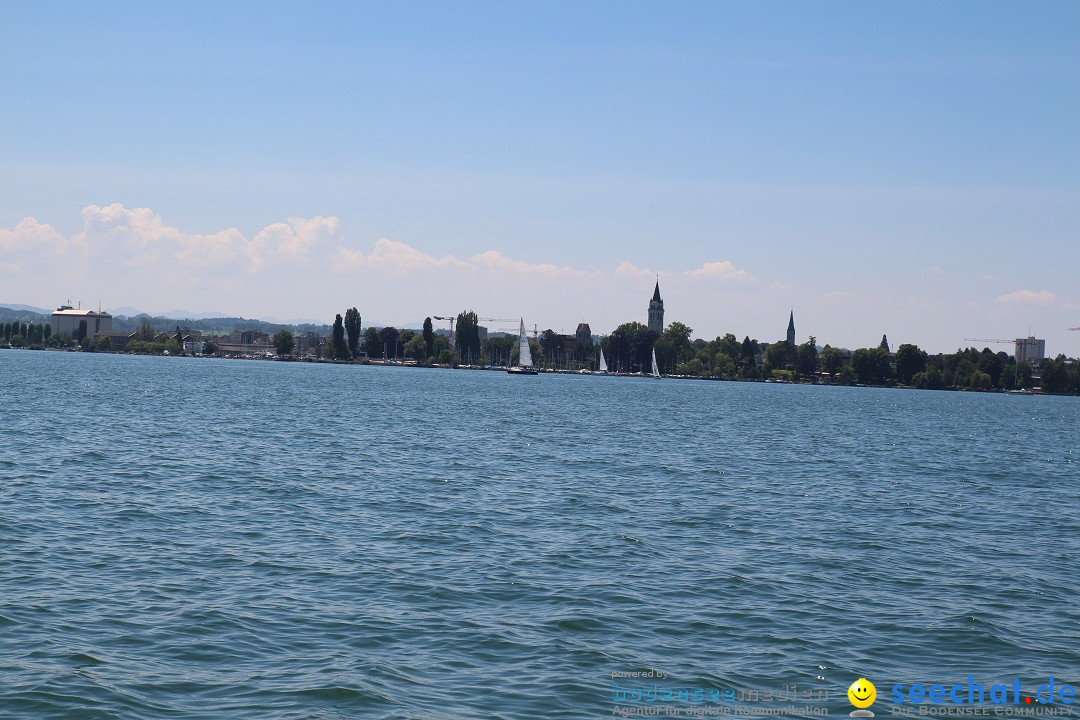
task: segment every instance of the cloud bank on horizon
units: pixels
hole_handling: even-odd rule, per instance
[[[828,328],[865,323],[868,317],[916,317],[950,329],[950,315],[962,319],[1022,317],[1033,309],[1065,317],[1080,310],[1079,300],[1047,289],[1020,288],[956,306],[918,296],[892,298],[871,293],[770,283],[727,260],[709,260],[689,269],[643,268],[626,259],[609,268],[584,269],[514,258],[495,248],[463,258],[448,254],[439,256],[398,241],[381,237],[368,246],[349,237],[337,217],[292,218],[267,225],[249,237],[234,227],[210,233],[192,233],[170,225],[150,208],[128,208],[118,203],[88,206],[81,211],[82,230],[67,236],[51,225],[28,216],[11,228],[0,228],[0,271],[4,277],[4,301],[50,306],[70,297],[109,307],[132,305],[152,309],[178,305],[198,310],[211,306],[248,317],[315,317],[327,320],[354,304],[368,321],[398,324],[414,323],[426,316],[454,314],[468,308],[490,317],[524,316],[528,323],[569,332],[582,320],[603,334],[625,321],[641,320],[657,276],[667,305],[667,321],[685,321],[706,339],[728,331],[769,342],[781,338],[789,308],[795,309],[800,341],[814,333],[820,342],[853,347],[871,345],[874,337],[859,342]],[[884,321],[882,330],[896,342],[911,341],[933,350],[950,350],[949,340],[937,348],[932,337]],[[945,272],[934,265],[925,274],[937,277]]]

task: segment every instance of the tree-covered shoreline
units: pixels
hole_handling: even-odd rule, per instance
[[[728,333],[711,340],[693,339],[693,329],[675,320],[658,334],[639,322],[623,323],[606,336],[581,338],[560,335],[549,329],[528,340],[540,370],[573,372],[596,371],[602,350],[612,375],[648,374],[654,350],[662,376],[719,380],[788,382],[856,386],[903,387],[933,390],[1006,391],[1027,390],[1058,394],[1080,394],[1080,363],[1063,355],[1044,359],[1038,368],[1019,363],[1008,353],[970,347],[951,353],[929,354],[914,344],[902,344],[892,353],[885,336],[879,345],[849,351],[828,345],[820,346],[813,335],[797,346],[785,340],[769,343]],[[308,359],[352,363],[394,362],[433,367],[505,367],[517,362],[518,338],[512,334],[483,334],[476,312],[466,310],[454,317],[455,337],[435,332],[430,317],[425,320],[422,330],[364,327],[357,307],[351,307],[326,327],[330,335],[308,352]],[[40,349],[77,349],[82,351],[182,355],[189,346],[178,324],[173,332],[158,330],[147,315],[122,348],[114,348],[109,337],[89,338],[83,324],[75,337],[52,334],[50,324],[16,321],[0,323],[1,341],[6,347]],[[266,350],[280,359],[292,359],[298,346],[298,327],[273,325],[277,330],[272,337],[266,334]],[[211,337],[200,345],[199,355],[225,354],[223,339]]]

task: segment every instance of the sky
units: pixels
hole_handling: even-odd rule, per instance
[[[569,333],[583,320],[599,335],[631,320],[643,322],[658,277],[668,322],[683,321],[705,340],[728,332],[769,342],[784,338],[789,312],[794,310],[798,339],[851,348],[910,342],[937,353],[975,344],[963,338],[1043,337],[1050,355],[1080,356],[1080,268],[1080,4],[1073,2],[542,2],[0,2],[0,302],[54,307],[69,299],[91,306],[328,321],[355,305],[366,323],[406,325],[467,310]]]

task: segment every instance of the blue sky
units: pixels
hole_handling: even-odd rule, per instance
[[[404,323],[470,308],[568,331],[584,318],[600,333],[628,320],[642,320],[657,272],[669,314],[707,338],[729,331],[770,341],[783,337],[789,307],[795,309],[799,337],[851,347],[876,345],[881,333],[937,351],[955,349],[966,336],[1011,338],[1034,330],[1054,353],[1079,354],[1080,290],[1075,280],[1080,250],[1080,5],[1073,3],[146,3],[4,2],[0,16],[0,301],[50,306],[70,297],[96,304],[325,319],[355,304],[367,321]]]

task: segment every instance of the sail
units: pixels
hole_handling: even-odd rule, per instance
[[[524,367],[533,367],[530,348],[526,334],[525,327],[522,318],[520,326],[520,335],[519,366]]]
[[[608,372],[608,368],[603,352],[602,348],[600,349],[599,366],[599,372]]]
[[[658,368],[655,352],[653,349],[652,358],[652,375],[655,377],[659,377],[660,375]]]

